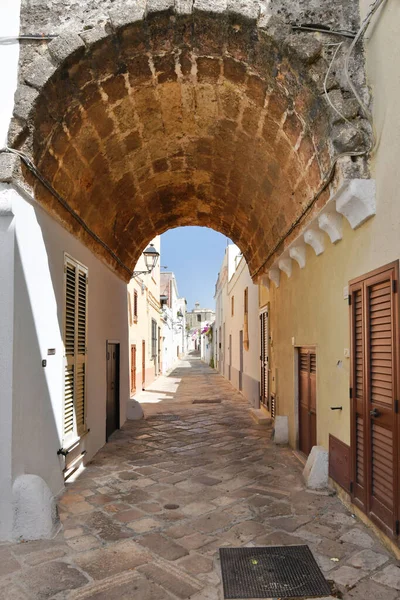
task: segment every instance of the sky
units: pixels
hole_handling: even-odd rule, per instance
[[[214,298],[215,284],[223,259],[226,246],[231,241],[223,235],[208,228],[200,227],[182,227],[172,229],[161,235],[161,254],[160,265],[169,267],[160,271],[173,271],[177,282],[179,295],[185,297],[187,301],[187,309],[192,310],[196,301],[200,302],[201,308],[215,308]]]

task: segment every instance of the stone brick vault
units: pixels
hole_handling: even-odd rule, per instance
[[[127,279],[145,245],[157,234],[171,228],[186,225],[208,226],[228,236],[241,248],[255,281],[290,240],[296,229],[322,207],[343,178],[368,176],[364,158],[341,158],[332,181],[329,175],[336,155],[368,149],[368,139],[359,130],[365,123],[339,68],[327,79],[328,90],[346,111],[347,123],[332,112],[323,93],[323,84],[337,36],[293,30],[294,19],[313,17],[311,1],[298,3],[304,12],[293,15],[287,2],[271,2],[277,16],[267,2],[210,0],[151,0],[147,2],[89,2],[86,11],[69,1],[59,3],[52,20],[28,1],[23,2],[22,23],[25,34],[42,26],[59,34],[53,41],[27,44],[21,49],[20,75],[9,145],[30,155],[34,164],[59,195],[69,203],[70,211],[24,167],[16,175],[50,213]],[[336,9],[348,29],[357,25],[358,14],[343,13],[342,2],[319,3],[332,25]],[[362,85],[362,69],[356,68],[361,54],[352,66]],[[107,248],[89,233],[93,231]]]

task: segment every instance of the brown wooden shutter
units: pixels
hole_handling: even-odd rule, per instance
[[[134,308],[133,312],[134,322],[137,322],[138,312],[138,294],[136,290],[134,292]]]
[[[87,343],[87,273],[79,267],[78,286],[78,293],[77,330],[77,352],[76,361],[77,365],[76,376],[76,393],[75,400],[76,420],[77,434],[80,435],[85,432],[86,419],[85,415],[86,411],[86,365]]]
[[[398,300],[396,289],[398,278],[398,266],[396,262],[356,280],[350,287],[351,355],[352,359],[351,368],[352,415],[351,432],[352,460],[352,489],[353,500],[383,529],[390,535],[395,536],[399,511],[398,476],[398,429],[397,406],[398,364]]]
[[[65,317],[64,334],[65,354],[64,387],[63,426],[63,443],[85,432],[86,427],[86,366],[87,344],[87,269],[66,255],[65,262]]]
[[[316,445],[316,384],[317,362],[315,350],[310,348],[300,348],[299,351],[299,449],[308,456],[313,446]]]
[[[65,268],[65,341],[64,339],[66,362],[64,369],[64,395],[63,418],[63,440],[73,435],[75,428],[74,396],[75,392],[75,349],[76,327],[76,280],[77,270],[75,265],[67,262]]]
[[[244,319],[243,340],[243,345],[245,350],[249,350],[249,339],[248,318],[248,288],[246,287],[244,291]]]
[[[366,283],[366,299],[368,308],[367,331],[367,348],[368,364],[367,381],[370,403],[368,409],[378,411],[379,416],[370,420],[370,430],[371,462],[370,466],[371,488],[370,510],[375,516],[392,529],[394,528],[394,513],[398,511],[395,505],[396,487],[395,462],[395,437],[396,433],[394,404],[396,399],[394,393],[396,364],[394,335],[396,335],[394,308],[393,279],[391,272],[387,272],[370,279]]]
[[[366,462],[364,459],[365,452],[364,448],[365,442],[364,422],[365,424],[364,379],[364,313],[363,290],[362,284],[357,284],[350,288],[351,314],[351,354],[353,358],[353,362],[351,372],[352,418],[352,439],[351,444],[354,449],[353,458],[353,467],[354,477],[352,494],[356,503],[364,510],[366,509]]]

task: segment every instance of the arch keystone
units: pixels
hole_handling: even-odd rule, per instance
[[[318,220],[318,224],[320,228],[326,233],[327,233],[332,243],[336,243],[342,239],[342,215],[335,212],[326,212],[319,215]]]
[[[296,261],[301,269],[305,268],[306,262],[306,249],[304,245],[298,245],[291,247],[289,250],[289,256]]]
[[[325,248],[325,242],[324,235],[320,230],[308,229],[304,234],[304,241],[308,244],[313,248],[316,255],[318,256],[324,252]]]

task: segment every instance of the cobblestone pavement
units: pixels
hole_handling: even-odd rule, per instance
[[[223,599],[218,554],[219,546],[308,544],[327,578],[334,581],[346,600],[394,600],[400,598],[400,571],[396,562],[368,529],[351,516],[336,497],[306,492],[301,477],[301,466],[289,449],[276,447],[271,441],[271,429],[254,424],[246,403],[221,376],[193,357],[180,363],[171,376],[159,378],[142,396],[146,420],[127,423],[97,455],[75,482],[68,484],[59,504],[63,529],[54,540],[0,545],[0,598],[10,600],[41,599],[96,600],[165,600],[169,599],[218,600]]]

